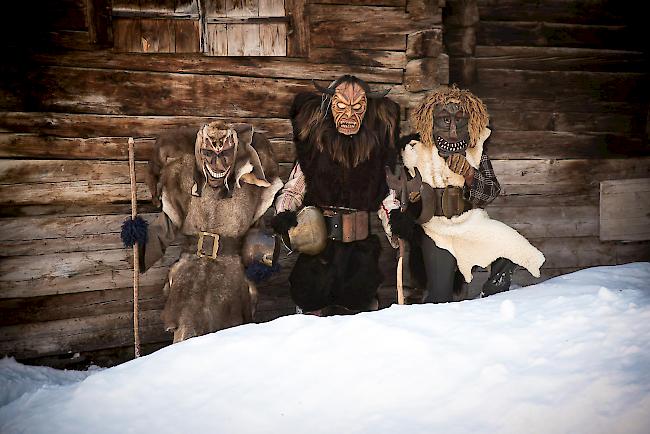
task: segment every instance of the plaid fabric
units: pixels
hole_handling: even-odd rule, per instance
[[[499,194],[501,189],[488,156],[483,151],[477,172],[475,170],[474,180],[470,188],[465,187],[465,198],[470,201],[477,207],[483,208],[495,199]]]

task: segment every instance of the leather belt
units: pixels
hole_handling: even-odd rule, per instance
[[[445,216],[446,218],[450,218],[461,215],[463,213],[473,208],[472,203],[463,197],[463,191],[462,187],[448,186],[445,188],[433,188],[434,212],[433,216]]]
[[[364,240],[370,235],[370,221],[368,211],[364,211],[347,208],[321,207],[327,226],[329,239],[346,243],[356,241]]]
[[[187,235],[183,244],[183,250],[195,253],[199,258],[203,257],[214,260],[219,256],[227,255],[231,256],[240,254],[242,243],[241,238],[224,237],[217,234],[203,231],[193,235]]]

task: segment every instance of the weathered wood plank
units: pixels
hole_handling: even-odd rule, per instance
[[[602,242],[596,237],[568,237],[564,238],[554,238],[530,239],[531,243],[543,252],[547,258],[544,267],[553,268],[559,268],[570,267],[583,268],[602,265],[615,265],[630,262],[650,260],[650,243],[637,243],[630,247],[622,243],[610,242]]]
[[[0,299],[0,327],[17,324],[36,323],[116,313],[132,312],[133,306],[133,288],[120,288],[117,289],[51,296],[5,299]],[[154,310],[160,310],[164,307],[165,299],[160,286],[145,286],[139,288],[139,309],[143,311]]]
[[[47,94],[34,95],[36,110],[50,110],[83,113],[157,115],[201,115],[209,116],[287,117],[291,101],[297,92],[311,89],[311,84],[305,81],[287,80],[273,80],[245,77],[170,73],[166,74],[143,72],[54,67],[46,67],[32,72],[28,79],[33,80],[36,89],[45,85],[51,89]],[[220,94],[219,98],[214,97],[216,91]]]
[[[176,43],[175,38],[175,20],[171,19],[147,19],[143,18],[140,20],[141,32],[141,51],[145,53],[171,53],[175,52]]]
[[[401,50],[406,51],[406,34],[428,29],[441,22],[441,14],[429,16],[418,22],[402,8],[355,6],[323,5],[313,4],[310,9],[311,15],[312,45],[319,47],[358,49]],[[379,21],[382,26],[376,26]]]
[[[89,317],[45,322],[25,325],[14,325],[0,328],[0,354],[9,354],[18,358],[29,358],[57,354],[73,353],[81,351],[89,351],[127,345],[133,341],[133,324],[132,313],[116,313]],[[166,341],[169,337],[163,326],[159,310],[140,311],[140,334],[142,342],[148,343]]]
[[[552,159],[575,158],[600,158],[650,156],[650,146],[640,137],[635,138],[620,134],[600,133],[583,134],[563,132],[545,131],[507,131],[495,130],[487,143],[491,158]]]
[[[199,127],[212,121],[219,120],[227,122],[248,122],[254,125],[256,130],[262,132],[270,139],[291,139],[292,135],[291,125],[289,119],[275,118],[250,118],[232,117],[226,118],[219,116],[212,117],[200,116],[133,116],[57,113],[21,112],[0,112],[0,127],[7,131],[23,133],[35,133],[63,137],[83,137],[87,138],[102,137],[110,137],[118,134],[123,137],[155,137],[161,133],[192,125]]]
[[[31,280],[8,282],[0,281],[0,298],[14,298],[43,296],[121,288],[132,288],[133,280],[133,271],[128,269],[105,271],[94,274],[83,274],[71,276],[52,276],[48,278]],[[140,276],[140,286],[157,286],[162,288],[167,277],[168,267],[153,267]]]
[[[119,203],[115,204],[105,203],[103,204],[67,203],[65,204],[43,205],[26,205],[0,208],[0,218],[16,218],[42,216],[59,216],[63,217],[80,216],[102,215],[121,214],[126,215],[131,213],[131,203]],[[160,211],[150,202],[138,200],[138,209],[139,213],[150,213]]]
[[[405,7],[407,3],[407,0],[311,0],[310,4],[322,4],[335,5],[358,6],[376,6],[399,7]]]
[[[204,27],[206,28],[205,37],[205,54],[212,56],[228,56],[228,39],[227,28],[225,24],[213,23],[209,23]]]
[[[553,47],[521,47],[499,46],[477,46],[475,50],[476,63],[478,67],[490,69],[523,69],[551,71],[565,70],[570,71],[611,71],[644,72],[648,70],[648,60],[641,51],[608,50],[604,49]]]
[[[323,48],[313,47],[310,51],[309,61],[315,63],[346,64],[353,69],[356,65],[391,68],[404,68],[406,64],[406,57],[405,53],[400,51],[378,50],[360,50],[341,48]]]
[[[625,24],[634,13],[628,8],[621,8],[611,7],[606,0],[595,1],[573,0],[544,0],[544,2],[528,2],[524,8],[519,0],[478,0],[478,6],[481,19],[488,20],[519,21],[539,21],[565,23],[604,24]]]
[[[449,57],[445,54],[441,54],[434,58],[430,57],[421,59],[410,60],[407,64],[404,73],[404,88],[411,92],[418,92],[433,89],[440,85],[449,83]]]
[[[650,239],[650,178],[640,178],[642,179],[610,180],[601,182],[600,187],[600,240],[642,241]]]
[[[110,273],[117,270],[132,270],[132,252],[124,248],[120,249],[83,252],[72,252],[38,256],[38,261],[34,261],[33,257],[22,256],[5,258],[0,264],[0,280],[5,286],[10,282],[44,280],[60,277],[74,277],[84,275],[95,275],[103,273]],[[180,253],[180,247],[172,245],[157,266],[168,266],[176,260]]]
[[[33,134],[26,134],[0,133],[0,157],[23,158],[27,157],[34,158],[81,159],[88,160],[92,159],[117,160],[123,161],[128,159],[128,137],[98,137],[85,139],[81,138],[64,138],[52,136],[44,136]],[[289,162],[294,161],[295,155],[294,145],[291,141],[284,139],[271,139],[270,143],[275,157],[279,162]],[[135,160],[144,161],[149,159],[153,150],[155,142],[155,138],[135,138]]]
[[[337,58],[323,58],[317,50],[309,61],[291,58],[276,59],[266,58],[255,58],[247,59],[210,57],[189,54],[172,56],[115,53],[108,51],[97,50],[88,52],[82,51],[61,54],[42,53],[33,56],[35,61],[46,65],[95,68],[109,68],[121,70],[135,70],[177,73],[216,74],[229,74],[254,77],[332,80],[346,73],[350,73],[369,82],[380,83],[401,83],[405,55],[391,52],[384,54],[372,52],[363,52],[369,56],[385,57],[395,64],[385,67],[379,65],[371,67],[357,66],[349,66],[347,53],[336,52]]]
[[[287,55],[294,57],[309,57],[311,45],[310,28],[310,15],[308,9],[307,0],[284,0],[287,15],[291,17],[291,27],[292,31],[287,35]]]
[[[175,44],[174,53],[196,53],[200,52],[200,45],[201,41],[200,34],[200,24],[198,20],[174,20],[174,36]]]
[[[528,238],[555,237],[581,237],[598,235],[598,206],[549,206],[537,207],[533,206],[525,207],[502,207],[490,206],[488,212],[491,217],[509,225]]]
[[[490,124],[495,130],[542,131],[549,131],[579,133],[602,133],[625,134],[629,137],[642,137],[645,133],[645,121],[637,115],[625,113],[560,112],[547,110],[541,111],[532,110],[528,111],[510,110],[503,108],[489,109],[490,115]]]
[[[0,157],[7,158],[35,158],[84,159],[128,160],[128,137],[122,137],[66,138],[33,134],[26,134],[0,133]],[[155,143],[155,138],[135,138],[135,158],[140,161],[149,159]]]
[[[634,50],[634,49],[643,50],[643,33],[637,29],[623,25],[606,26],[602,25],[586,25],[542,22],[512,21],[490,21],[481,19],[477,39],[478,45],[504,46],[544,46],[590,48]]]
[[[580,102],[587,108],[591,101],[616,101],[630,103],[643,103],[650,93],[648,75],[639,73],[619,73],[574,71],[530,71],[503,69],[477,69],[477,82],[472,88],[480,98],[502,98],[507,95],[507,99],[541,99],[545,101],[554,101],[564,105],[569,101]],[[562,88],[562,92],[557,91]]]
[[[0,185],[8,185],[24,183],[40,183],[45,182],[49,183],[81,181],[104,181],[117,184],[130,182],[129,169],[128,165],[122,162],[86,160],[0,160]],[[147,162],[136,162],[136,179],[144,181],[147,168]]]
[[[0,203],[5,206],[36,204],[74,203],[80,201],[90,204],[121,202],[129,201],[131,196],[130,184],[109,184],[93,181],[74,181],[67,182],[32,184],[17,184],[0,186]],[[148,188],[144,183],[138,182],[137,187],[137,197],[141,200],[151,200],[151,196]]]

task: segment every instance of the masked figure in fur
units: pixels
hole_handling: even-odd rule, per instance
[[[154,222],[138,232],[133,226],[141,223],[124,222],[122,237],[126,245],[139,241],[142,273],[164,255],[166,248],[181,234],[181,254],[179,259],[170,269],[165,289],[167,300],[162,316],[167,330],[173,331],[175,342],[251,321],[256,293],[254,285],[247,277],[241,255],[251,229],[272,204],[275,195],[283,185],[278,176],[278,167],[267,139],[247,124],[225,124],[221,122],[212,122],[191,133],[186,130],[181,130],[159,139],[150,165],[153,169],[149,181],[154,199],[159,199],[162,204],[162,211]]]
[[[347,313],[376,309],[378,305],[376,293],[383,278],[378,263],[380,252],[380,239],[370,231],[370,216],[376,212],[388,191],[383,166],[394,164],[396,143],[399,137],[399,106],[381,93],[371,92],[368,85],[357,77],[346,75],[336,80],[327,88],[318,87],[319,93],[301,93],[295,97],[291,110],[291,118],[297,154],[297,161],[284,188],[275,203],[277,215],[271,223],[278,234],[303,232],[301,217],[310,209],[316,209],[324,216],[326,232],[322,249],[300,254],[289,278],[292,299],[302,311],[316,314]]]
[[[410,195],[413,199],[404,212],[400,210],[400,202],[393,192],[384,201],[380,217],[391,242],[395,242],[393,235],[408,241],[416,248],[412,249],[411,263],[422,286],[426,288],[426,302],[446,302],[454,300],[454,291],[458,291],[459,274],[467,282],[471,282],[473,266],[491,267],[490,276],[483,286],[483,295],[489,295],[509,289],[512,275],[518,264],[537,277],[545,259],[542,253],[515,230],[501,222],[490,218],[483,208],[498,196],[500,187],[483,145],[491,133],[488,127],[489,116],[483,102],[469,91],[450,86],[432,92],[414,112],[412,121],[417,133],[402,140],[401,158],[409,176],[421,178],[422,190]],[[423,265],[424,276],[417,272],[418,264]]]

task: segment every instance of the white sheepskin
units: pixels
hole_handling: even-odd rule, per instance
[[[514,229],[497,220],[491,219],[485,209],[473,209],[450,219],[443,216],[435,216],[422,226],[426,234],[441,248],[448,250],[456,258],[459,269],[468,283],[472,280],[472,267],[476,265],[485,268],[500,257],[504,257],[525,268],[535,277],[540,277],[540,268],[545,260],[545,256]],[[421,142],[413,140],[405,148],[402,154],[403,160],[411,175],[415,174],[415,166],[420,171],[423,181],[436,188],[443,188],[449,185],[462,187],[464,183],[463,177],[451,171],[435,149],[427,149]],[[483,147],[483,143],[489,136],[490,130],[486,128],[476,147],[467,150],[467,159],[474,168],[478,168]]]

